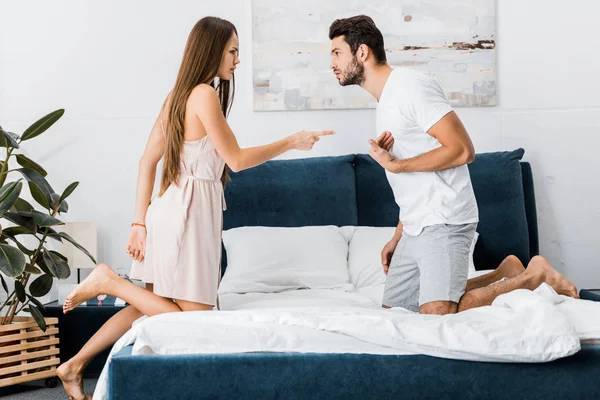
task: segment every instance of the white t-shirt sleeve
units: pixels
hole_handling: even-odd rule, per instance
[[[412,81],[411,88],[408,92],[410,106],[409,111],[417,124],[426,132],[447,114],[453,110],[442,89],[438,82],[434,79],[426,75],[422,75]]]

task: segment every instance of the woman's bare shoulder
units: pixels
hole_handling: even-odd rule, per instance
[[[199,102],[212,101],[217,100],[218,103],[218,97],[216,92],[214,88],[207,84],[199,84],[194,88],[190,94],[189,100],[193,102]]]

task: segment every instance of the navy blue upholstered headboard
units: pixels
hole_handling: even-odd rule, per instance
[[[320,225],[396,226],[399,218],[398,208],[382,168],[366,154],[344,156],[272,161],[252,169],[233,174],[225,192],[228,209],[224,215],[224,229],[245,226],[277,226],[284,227]],[[474,254],[474,261],[477,269],[493,269],[509,254],[515,254],[526,264],[532,256],[538,254],[538,235],[532,174],[529,164],[520,162],[524,151],[520,149],[512,152],[479,153],[469,168],[480,213],[478,229],[480,235]]]

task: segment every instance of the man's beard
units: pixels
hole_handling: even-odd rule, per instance
[[[358,63],[357,58],[353,57],[352,61],[348,68],[347,68],[339,82],[341,86],[356,85],[361,85],[365,79],[364,66]]]

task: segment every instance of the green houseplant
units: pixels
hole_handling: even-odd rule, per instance
[[[56,217],[68,211],[67,199],[78,186],[78,182],[71,183],[60,194],[54,191],[46,179],[47,172],[38,164],[19,151],[23,143],[36,137],[44,132],[63,116],[65,110],[59,109],[41,118],[24,131],[21,136],[7,131],[0,127],[0,146],[5,148],[4,159],[0,161],[0,271],[10,279],[14,280],[14,289],[11,293],[4,277],[0,275],[2,288],[7,294],[7,298],[0,306],[0,325],[12,324],[15,315],[22,311],[29,312],[41,330],[46,331],[46,324],[43,314],[44,308],[38,298],[45,295],[50,291],[54,278],[67,279],[71,272],[66,257],[56,251],[47,249],[48,240],[61,242],[66,240],[83,252],[95,263],[91,254],[66,233],[56,231],[55,227],[64,224]],[[40,207],[36,208],[20,197],[24,185],[28,186],[31,196]],[[35,239],[28,241],[36,244],[33,248],[27,248],[22,239],[25,235]],[[33,279],[29,287],[29,280]]]

